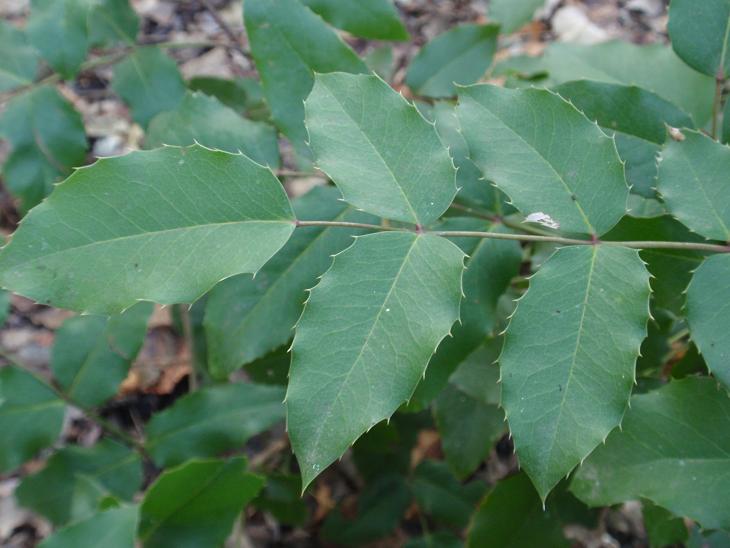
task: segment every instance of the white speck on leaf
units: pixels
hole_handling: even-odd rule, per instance
[[[549,228],[556,229],[560,228],[560,224],[547,214],[543,212],[536,212],[528,215],[524,222],[531,222],[540,224]]]

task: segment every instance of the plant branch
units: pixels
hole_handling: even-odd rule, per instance
[[[726,245],[671,241],[624,241],[586,240],[576,239],[554,236],[475,231],[438,231],[418,230],[362,223],[331,221],[299,221],[295,221],[296,227],[317,226],[352,228],[362,228],[379,231],[408,231],[425,232],[444,237],[466,237],[533,242],[543,242],[567,245],[603,245],[618,246],[639,249],[673,249],[702,251],[714,253],[730,253],[730,244]]]
[[[718,137],[719,122],[722,115],[722,98],[726,80],[722,73],[722,67],[716,78],[715,92],[712,111],[712,118],[711,135],[713,139],[717,139]]]

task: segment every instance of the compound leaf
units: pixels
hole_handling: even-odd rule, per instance
[[[705,360],[709,369],[726,387],[730,387],[730,342],[728,338],[728,327],[730,323],[730,253],[710,257],[703,262],[695,272],[687,290],[687,318],[690,326],[691,336]]]
[[[365,2],[358,0],[302,0],[303,4],[334,26],[359,37],[377,40],[407,40],[409,35],[399,17],[397,11],[390,0],[369,0]]]
[[[723,241],[730,241],[730,195],[728,191],[726,175],[730,169],[730,149],[697,131],[683,130],[683,141],[670,140],[663,150],[659,164],[657,189],[664,200],[670,212],[685,225],[702,236]]]
[[[336,257],[331,268],[312,291],[299,322],[292,347],[292,363],[286,402],[289,435],[302,472],[304,488],[326,466],[339,457],[359,436],[390,415],[411,396],[439,342],[446,336],[459,314],[463,254],[460,249],[441,237],[404,232],[390,232],[359,237],[352,246]]]
[[[32,0],[30,16],[28,22],[27,31],[31,42],[51,67],[65,78],[73,78],[77,73],[87,54],[89,46],[87,26],[87,18],[89,11],[88,0]]]
[[[498,25],[486,25],[466,24],[454,28],[436,37],[422,48],[410,64],[406,77],[406,84],[418,94],[435,97],[448,97],[456,94],[456,84],[472,84],[479,80],[491,65],[497,46]]]
[[[134,44],[139,28],[139,18],[128,0],[91,0],[91,7],[88,18],[89,40],[91,44],[107,45],[121,43],[129,45]]]
[[[233,383],[225,385],[208,387],[187,395],[180,399],[171,407],[155,415],[148,425],[146,432],[146,446],[155,463],[162,467],[176,465],[191,457],[213,457],[227,451],[242,447],[250,437],[264,431],[285,417],[282,402],[285,393],[282,387],[244,383]]]
[[[680,58],[693,68],[709,76],[723,78],[730,74],[730,55],[728,51],[730,30],[730,0],[705,0],[698,2],[691,0],[672,0],[669,10],[668,32],[674,50]]]
[[[27,216],[0,255],[0,282],[16,292],[47,304],[79,310],[108,314],[124,310],[139,300],[150,300],[165,304],[194,301],[221,279],[243,272],[255,272],[286,242],[294,228],[292,210],[280,183],[269,170],[242,156],[193,146],[188,148],[171,147],[102,160],[90,167],[78,170]]]
[[[469,145],[472,159],[485,175],[504,191],[524,214],[541,216],[547,225],[567,232],[600,235],[610,229],[625,213],[629,190],[624,175],[624,169],[613,141],[564,99],[548,90],[511,90],[489,85],[476,85],[460,89],[460,104],[457,110],[464,136]]]
[[[677,515],[692,518],[708,529],[730,528],[729,504],[730,476],[727,472],[730,466],[730,400],[725,390],[719,388],[714,380],[709,378],[687,377],[650,392],[633,396],[621,430],[614,431],[608,438],[605,445],[597,448],[578,470],[571,484],[571,490],[587,504],[605,506],[639,498],[646,498]]]
[[[450,205],[456,193],[455,171],[447,149],[442,143],[433,125],[428,123],[413,106],[378,77],[374,76],[335,73],[317,75],[314,87],[305,105],[307,127],[313,152],[318,166],[331,177],[349,203],[370,213],[394,220],[426,225],[437,219]]]
[[[529,290],[520,301],[508,327],[500,362],[502,383],[502,400],[521,465],[533,481],[542,498],[604,439],[620,422],[631,394],[636,358],[645,335],[649,312],[649,275],[637,251],[626,248],[603,246],[575,246],[560,249],[542,265],[531,281]]]

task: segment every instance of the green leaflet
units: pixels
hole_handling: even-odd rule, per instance
[[[121,383],[127,376],[130,366],[143,344],[147,329],[147,322],[153,308],[151,303],[139,303],[122,314],[109,318],[101,316],[79,316],[68,319],[56,333],[51,359],[51,366],[54,376],[64,393],[72,400],[83,407],[92,407],[102,403],[116,394]]]
[[[538,84],[550,86],[581,79],[620,84],[633,85],[652,91],[691,115],[698,126],[704,125],[711,117],[715,80],[689,68],[668,46],[662,44],[636,45],[621,41],[612,41],[590,46],[556,42],[550,45],[542,56],[535,58],[513,58],[494,68],[496,73],[502,73],[516,71],[519,77],[526,78],[525,84],[533,87],[537,76],[547,77]]]
[[[293,449],[299,462],[305,488],[326,466],[336,459],[361,435],[382,420],[391,416],[412,394],[438,344],[447,334],[459,315],[463,253],[454,245],[440,237],[403,232],[390,232],[359,237],[352,246],[337,256],[330,269],[311,293],[297,327],[292,349],[292,363],[286,400],[288,429]]]
[[[19,95],[11,100],[0,117],[0,137],[6,138],[12,144],[12,151],[3,169],[4,180],[10,190],[21,199],[23,209],[28,210],[37,204],[48,194],[59,177],[68,175],[72,169],[84,164],[87,144],[82,118],[72,105],[51,86],[42,86]]]
[[[243,507],[257,495],[264,483],[263,478],[246,471],[246,458],[235,458],[230,460],[208,460],[190,461],[181,466],[163,473],[147,491],[141,506],[140,515],[139,536],[145,548],[193,546],[221,546],[229,534]]]
[[[130,449],[106,438],[93,446],[86,448],[75,446],[69,446],[55,453],[40,472],[24,478],[16,491],[16,495],[21,505],[31,509],[48,518],[56,525],[62,525],[70,521],[90,517],[98,511],[100,502],[109,495],[130,501],[142,482],[142,470],[140,457]]]
[[[604,439],[621,422],[631,391],[639,348],[645,336],[649,312],[649,275],[636,250],[607,246],[575,246],[562,248],[543,264],[531,280],[529,290],[520,301],[508,327],[501,358],[502,400],[521,465],[530,477],[542,498]]]
[[[0,60],[0,93],[30,84],[36,75],[38,62],[38,56],[34,49],[29,45],[26,34],[5,21],[0,20],[0,51],[4,52]]]
[[[674,52],[691,67],[709,76],[722,78],[730,75],[730,55],[728,51],[730,30],[730,0],[703,0],[699,2],[691,0],[672,0],[669,11],[668,31]]]
[[[663,508],[645,500],[642,503],[642,513],[644,524],[651,548],[660,548],[672,545],[680,545],[684,543],[688,540],[689,532],[685,524],[683,519],[675,516]]]
[[[202,94],[188,92],[175,110],[162,112],[152,119],[145,140],[146,147],[153,148],[164,144],[183,146],[197,143],[209,148],[222,150],[232,153],[242,152],[257,163],[277,169],[280,162],[276,130],[270,125],[245,119],[213,97]]]
[[[455,84],[473,84],[482,77],[491,64],[497,47],[498,25],[487,25],[465,24],[451,29],[435,38],[422,48],[410,64],[406,77],[406,83],[418,94],[436,97],[445,97],[455,95],[456,91]]]
[[[249,275],[236,276],[220,283],[213,290],[206,305],[205,322],[206,337],[208,344],[208,367],[214,377],[223,378],[242,366],[264,356],[276,348],[286,344],[292,338],[294,325],[301,314],[307,290],[315,285],[318,277],[331,265],[332,256],[352,244],[352,236],[364,232],[336,227],[300,227],[285,245],[253,278]],[[338,199],[340,193],[333,187],[318,187],[293,202],[294,211],[298,220],[322,220],[377,223],[377,218],[356,211]]]
[[[130,106],[134,121],[145,127],[155,115],[163,111],[176,108],[182,100],[185,94],[185,86],[181,75],[174,60],[169,57],[161,50],[155,47],[141,47],[134,50],[126,59],[115,66],[111,86],[114,91]]]
[[[302,0],[303,4],[334,26],[359,37],[377,40],[407,40],[409,35],[399,18],[398,13],[390,0],[369,0],[365,2],[358,0]]]
[[[698,521],[705,529],[730,528],[729,500],[730,478],[727,472],[730,465],[730,397],[710,378],[689,377],[679,381],[673,381],[658,390],[633,396],[621,430],[612,432],[604,446],[598,447],[577,471],[570,488],[580,499],[591,505],[609,505],[639,498],[646,498],[676,514]]]
[[[135,544],[135,539],[138,520],[138,507],[129,505],[105,510],[59,530],[39,544],[39,548],[78,548],[86,546],[97,546],[107,548],[133,548]]]
[[[18,293],[47,304],[84,311],[109,314],[124,310],[139,300],[149,300],[165,304],[194,301],[222,279],[240,273],[257,271],[287,240],[294,229],[293,216],[288,200],[278,180],[269,170],[242,156],[193,146],[188,148],[170,147],[97,161],[94,165],[77,171],[55,190],[49,198],[29,214],[0,255],[0,283]]]
[[[467,546],[475,548],[520,548],[528,546],[539,546],[549,548],[565,547],[570,546],[562,533],[562,525],[555,514],[551,505],[546,511],[526,474],[520,473],[502,480],[488,493],[472,516],[467,539]]]
[[[88,0],[91,6],[88,18],[89,42],[93,44],[107,45],[120,43],[127,44],[134,44],[139,28],[139,18],[128,0]]]
[[[583,80],[558,85],[554,90],[584,113],[590,120],[594,120],[610,134],[615,135],[617,149],[622,159],[626,161],[626,178],[634,193],[647,197],[654,197],[657,171],[656,157],[667,137],[666,124],[675,127],[694,127],[694,123],[690,117],[675,106],[652,92],[633,86]]]
[[[683,130],[683,141],[670,140],[664,148],[659,165],[657,189],[666,203],[669,210],[676,218],[692,230],[705,237],[730,242],[730,193],[728,192],[726,174],[730,168],[730,149],[697,131]]]
[[[297,0],[245,0],[244,5],[244,20],[248,37],[267,101],[271,109],[273,121],[290,140],[301,157],[308,158],[310,154],[306,144],[306,131],[304,125],[304,101],[312,88],[315,73],[324,73],[337,71],[358,72],[367,72],[367,67],[330,27]]]
[[[730,387],[730,342],[728,338],[728,327],[730,323],[730,253],[708,257],[695,271],[687,291],[687,315],[692,338],[703,355],[709,369],[726,387]]]
[[[61,432],[65,410],[65,403],[49,388],[31,374],[13,366],[7,366],[0,369],[0,473],[10,472],[32,458],[41,450],[53,444]]]
[[[179,464],[192,457],[212,457],[234,449],[241,448],[250,437],[266,430],[284,418],[283,398],[285,392],[281,387],[244,383],[234,383],[224,385],[207,387],[182,397],[171,407],[155,415],[149,423],[146,432],[146,448],[157,465],[164,467]]]
[[[545,219],[542,223],[565,232],[601,235],[610,229],[625,213],[629,190],[624,177],[624,170],[613,141],[565,100],[550,91],[537,89],[511,90],[489,85],[476,85],[460,89],[460,104],[457,111],[463,133],[471,152],[471,158],[487,178],[495,182],[511,199],[515,206],[525,214]]]
[[[456,193],[454,166],[434,127],[426,121],[414,107],[378,77],[335,73],[316,75],[314,87],[305,105],[307,127],[311,146],[318,166],[331,177],[349,203],[370,213],[386,218],[423,225],[433,222],[449,207]]]
[[[489,7],[488,14],[489,18],[499,22],[501,26],[501,32],[507,34],[517,30],[532,19],[537,10],[545,5],[544,0],[491,0]]]
[[[88,0],[32,0],[30,17],[28,21],[27,31],[31,42],[51,67],[65,78],[72,79],[75,75],[86,57],[89,46],[87,28],[87,17],[89,10]]]

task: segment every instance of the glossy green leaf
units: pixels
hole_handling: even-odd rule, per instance
[[[221,546],[229,534],[243,507],[257,495],[264,483],[263,478],[246,471],[246,459],[236,458],[228,461],[218,460],[191,461],[177,468],[164,472],[146,492],[140,511],[139,537],[145,548],[193,546]]]
[[[89,0],[91,7],[88,17],[89,41],[92,44],[110,45],[119,43],[128,44],[134,44],[140,25],[139,18],[130,4],[130,0]]]
[[[273,121],[293,144],[301,157],[309,157],[309,151],[305,144],[304,109],[303,102],[311,90],[314,82],[314,73],[324,73],[337,71],[367,72],[366,66],[348,46],[317,16],[296,0],[245,0],[244,5],[244,20],[253,56],[262,82],[265,95],[271,109]]]
[[[114,67],[114,71],[111,87],[131,108],[133,120],[145,127],[154,116],[166,110],[175,109],[183,99],[185,92],[185,86],[181,75],[174,60],[169,57],[161,50],[155,47],[142,47],[137,49]]]
[[[491,0],[489,6],[488,14],[489,18],[499,22],[503,33],[510,33],[517,30],[532,19],[537,10],[545,5],[544,0]]]
[[[247,89],[247,84],[255,80],[244,78],[229,79],[212,76],[197,76],[187,81],[188,88],[193,91],[198,91],[215,98],[223,104],[239,113],[243,113],[252,106],[251,101],[256,102],[256,98],[248,96]],[[259,85],[257,81],[254,82]]]
[[[672,0],[669,11],[668,33],[674,50],[688,65],[701,72],[710,76],[727,77],[730,73],[730,52],[728,52],[730,31],[730,0],[703,0],[699,2],[691,0]]]
[[[636,250],[605,246],[576,246],[561,248],[543,264],[530,282],[530,289],[520,301],[508,327],[501,358],[502,400],[521,466],[531,478],[542,498],[604,439],[620,423],[628,402],[634,379],[634,369],[640,346],[645,337],[649,311],[649,275]]]
[[[251,362],[288,343],[293,335],[293,327],[301,313],[307,290],[316,285],[317,279],[331,264],[333,255],[352,244],[352,236],[364,232],[336,227],[300,227],[293,235],[281,251],[258,272],[254,279],[249,275],[233,277],[216,286],[211,293],[206,306],[205,327],[208,344],[208,366],[213,376],[223,378],[243,365]],[[339,200],[339,192],[333,187],[318,187],[293,202],[294,215],[300,220],[315,220],[378,223],[376,218],[356,211]]]
[[[611,228],[625,213],[629,190],[624,177],[624,170],[613,141],[571,105],[559,96],[547,90],[511,90],[489,85],[478,85],[460,89],[460,106],[457,110],[463,133],[471,152],[471,158],[487,177],[503,190],[524,214],[543,217],[546,225],[567,232],[601,235]]]
[[[187,395],[180,399],[171,407],[155,415],[149,423],[146,432],[146,447],[155,462],[162,467],[177,465],[192,457],[213,457],[234,449],[241,448],[249,438],[267,429],[284,418],[284,408],[282,404],[284,389],[279,387],[246,383],[234,383],[207,387]]]
[[[63,175],[68,175],[73,168],[84,164],[87,144],[82,118],[72,105],[51,86],[42,86],[18,96],[11,100],[0,117],[0,136],[8,140],[13,149],[4,167],[5,183],[11,191],[22,199],[23,209],[27,210],[39,203],[51,190],[53,184]]]
[[[197,143],[209,148],[222,150],[232,153],[242,152],[257,163],[277,169],[280,163],[276,130],[270,125],[245,119],[216,99],[200,93],[187,93],[180,104],[173,110],[160,113],[151,120],[144,143],[150,148],[166,145],[188,146]]]
[[[413,106],[378,77],[340,73],[317,75],[314,87],[305,105],[307,126],[311,147],[319,168],[328,174],[340,189],[346,201],[370,213],[391,219],[426,225],[437,219],[450,205],[456,193],[455,171],[447,150],[441,142],[433,126],[427,122]]]
[[[389,534],[397,527],[412,500],[412,496],[402,476],[396,475],[385,470],[382,475],[370,483],[363,489],[358,498],[358,513],[352,520],[345,518],[339,508],[329,514],[322,528],[322,537],[326,540],[341,546],[349,546],[372,542]]]
[[[7,22],[0,20],[0,51],[4,52],[0,60],[0,92],[11,90],[15,88],[28,85],[32,82],[37,72],[38,58],[36,51],[30,45],[26,34]]]
[[[14,366],[0,367],[0,473],[10,472],[35,456],[38,452],[54,443],[61,432],[65,410],[65,404],[53,391],[32,375]]]
[[[412,488],[416,501],[423,512],[432,516],[436,521],[459,528],[464,527],[467,523],[474,506],[484,493],[485,487],[481,480],[475,480],[465,485],[461,484],[451,473],[445,463],[429,460],[425,460],[419,464],[413,475]]]
[[[102,160],[90,167],[77,171],[27,217],[0,255],[0,283],[18,293],[47,304],[90,312],[113,313],[126,309],[140,299],[164,303],[193,302],[220,280],[238,273],[257,271],[287,240],[294,229],[293,216],[288,200],[279,182],[270,171],[244,157],[194,146],[187,148],[171,147]]]
[[[688,377],[684,380],[674,381],[658,390],[634,396],[621,428],[609,436],[605,445],[600,447],[586,460],[573,479],[571,489],[579,498],[591,505],[610,505],[642,497],[650,500],[677,515],[696,520],[705,528],[729,528],[730,524],[727,501],[730,490],[730,477],[727,472],[730,462],[730,399],[726,391],[719,388],[714,380],[709,378]]]
[[[469,528],[467,546],[475,548],[519,548],[527,546],[556,547],[566,547],[570,545],[563,535],[562,527],[551,507],[545,510],[539,497],[527,476],[523,472],[502,480],[490,491],[480,504],[472,518]]]
[[[695,272],[687,291],[687,315],[692,338],[703,355],[709,369],[726,387],[730,387],[730,340],[728,340],[728,326],[730,326],[730,254],[713,255],[705,260]]]
[[[21,505],[35,511],[51,520],[55,525],[62,525],[73,519],[80,519],[89,517],[97,512],[100,501],[108,494],[129,501],[142,483],[141,458],[130,449],[106,438],[92,447],[69,446],[55,453],[40,472],[24,478],[16,491],[16,495]]]
[[[74,78],[87,54],[89,45],[87,27],[87,17],[89,10],[88,0],[32,0],[30,17],[28,21],[27,30],[31,42],[53,69],[65,78]]]
[[[682,316],[685,302],[684,291],[692,278],[692,273],[702,262],[704,253],[692,250],[651,248],[640,250],[640,256],[646,263],[647,268],[653,277],[651,281],[653,306],[668,310],[677,316]],[[691,232],[683,225],[667,214],[659,217],[645,218],[624,217],[604,238],[608,241],[634,241],[639,240],[666,241],[703,242],[704,239]]]
[[[79,548],[89,546],[102,546],[106,548],[134,548],[138,517],[138,508],[134,506],[122,506],[122,507],[105,510],[88,518],[63,528],[59,530],[39,544],[39,548]]]
[[[668,46],[663,44],[637,45],[621,41],[611,41],[591,46],[557,42],[550,45],[541,57],[509,59],[500,67],[495,68],[496,72],[510,72],[511,64],[519,75],[527,79],[526,85],[535,85],[536,76],[547,76],[546,80],[539,81],[540,85],[554,86],[565,82],[583,79],[611,83],[633,85],[652,91],[691,115],[698,127],[710,120],[715,84],[714,79],[697,72],[687,66]]]
[[[682,519],[675,516],[660,506],[655,505],[648,501],[642,501],[642,513],[644,524],[651,548],[660,548],[671,545],[680,545],[684,543],[688,540],[689,534],[687,527]]]
[[[456,94],[456,84],[472,84],[478,81],[490,66],[497,46],[498,25],[487,25],[465,24],[456,27],[438,36],[423,47],[411,62],[406,77],[406,84],[418,94],[436,97],[452,96]]]
[[[51,359],[51,366],[54,376],[64,393],[75,402],[85,407],[92,407],[102,403],[116,394],[121,383],[127,376],[130,366],[144,342],[148,319],[152,311],[152,303],[139,303],[122,314],[109,318],[101,316],[79,316],[68,319],[56,333]]]
[[[666,124],[675,127],[693,127],[694,123],[690,117],[668,101],[653,93],[638,87],[609,83],[580,80],[563,84],[553,89],[560,95],[571,102],[588,118],[595,121],[610,134],[614,134],[619,155],[626,161],[626,177],[634,192],[646,197],[654,197],[657,171],[656,164],[656,157],[667,137]]]
[[[682,141],[670,140],[662,153],[659,165],[657,188],[671,213],[680,221],[692,230],[705,237],[730,242],[730,193],[728,192],[726,174],[730,168],[730,149],[699,132],[684,129]]]
[[[303,4],[334,26],[359,37],[377,40],[407,40],[409,35],[399,17],[398,13],[391,0],[368,0],[364,2],[360,0],[302,0]]]
[[[380,421],[391,416],[412,394],[438,344],[447,334],[459,315],[463,253],[454,245],[440,237],[403,232],[390,232],[359,237],[353,246],[337,256],[330,269],[311,293],[297,327],[292,349],[292,363],[286,402],[289,435],[302,472],[305,487],[329,464],[336,459],[361,435]]]

